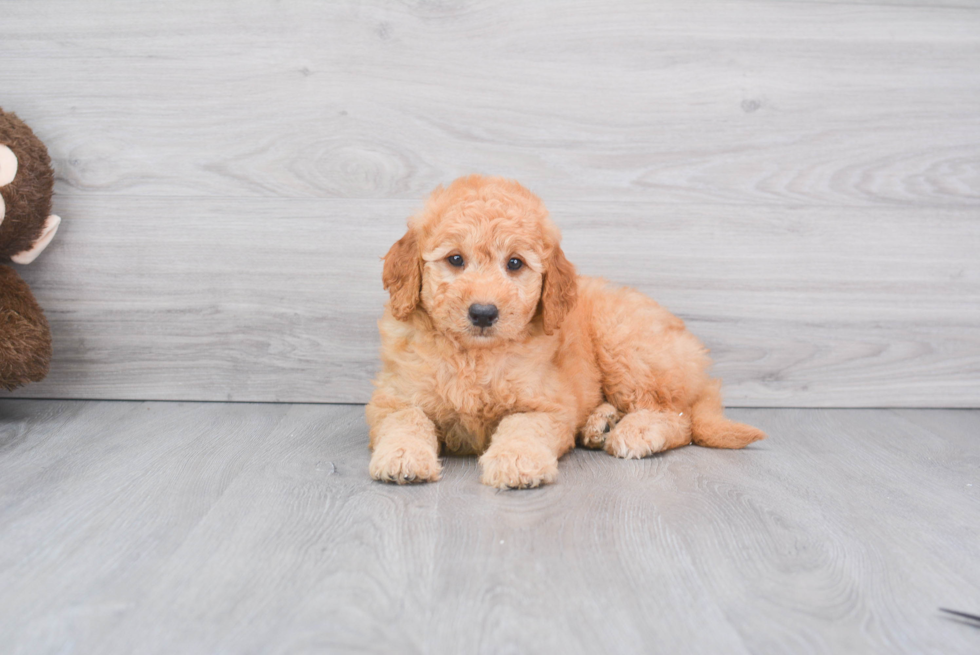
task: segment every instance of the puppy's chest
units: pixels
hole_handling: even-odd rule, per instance
[[[429,386],[430,393],[449,409],[459,414],[484,417],[488,419],[497,418],[513,410],[519,403],[519,389],[527,384],[526,379],[522,385],[519,381],[522,376],[511,361],[495,361],[491,358],[481,359],[475,358],[458,362],[443,362],[438,367],[438,373]]]
[[[434,367],[436,374],[424,384],[423,396],[448,450],[458,452],[480,452],[485,449],[496,426],[503,417],[512,413],[525,410],[522,396],[535,384],[527,379],[529,372],[510,358],[477,357],[440,362]]]

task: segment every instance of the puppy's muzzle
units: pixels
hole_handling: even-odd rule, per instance
[[[498,308],[492,304],[474,304],[469,307],[469,316],[471,323],[475,326],[482,328],[489,327],[498,320],[499,314]]]

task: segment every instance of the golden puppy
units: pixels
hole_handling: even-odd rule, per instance
[[[555,481],[558,459],[577,443],[624,458],[639,458],[690,443],[719,448],[740,448],[766,436],[758,429],[724,419],[719,382],[708,377],[710,362],[705,349],[678,318],[635,290],[612,287],[602,280],[578,276],[559,246],[560,236],[541,200],[516,182],[473,175],[434,191],[424,209],[409,221],[408,231],[384,257],[383,282],[391,297],[380,323],[383,367],[366,410],[372,453],[370,472],[375,479],[400,483],[439,480],[439,453],[480,454],[483,484],[521,489]]]

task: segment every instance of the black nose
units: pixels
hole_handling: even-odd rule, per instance
[[[472,324],[479,327],[489,327],[496,321],[499,315],[498,308],[492,304],[474,304],[469,307],[469,316]]]

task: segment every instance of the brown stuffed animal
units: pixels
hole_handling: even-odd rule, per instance
[[[31,129],[14,115],[0,110],[0,262],[12,261],[21,264],[31,263],[51,241],[60,223],[60,217],[50,214],[54,177],[47,150]],[[26,383],[43,379],[47,375],[51,353],[50,328],[28,286],[11,267],[0,264],[0,389],[11,390]]]

